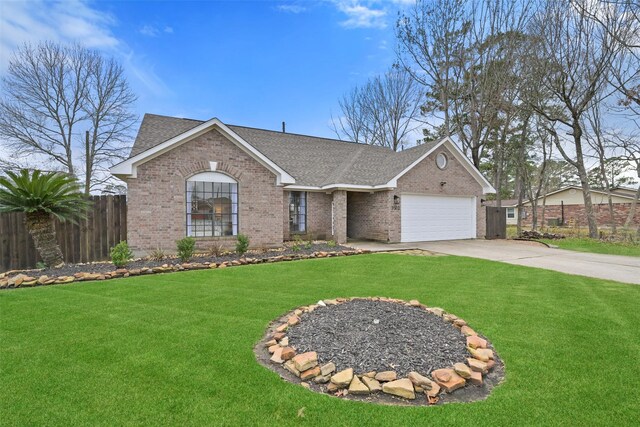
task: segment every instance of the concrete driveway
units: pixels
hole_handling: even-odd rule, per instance
[[[371,242],[350,242],[349,246],[376,251],[383,251],[403,249],[421,249],[439,253],[485,259],[519,265],[553,270],[566,273],[635,284],[640,284],[640,257],[596,254],[564,250],[555,248],[549,248],[539,243],[507,240],[457,240],[453,241],[423,242],[413,243],[390,244]]]

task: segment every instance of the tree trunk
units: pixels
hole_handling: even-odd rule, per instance
[[[35,246],[46,265],[50,267],[56,267],[63,264],[63,255],[57,242],[53,218],[49,214],[42,212],[36,212],[34,213],[27,213],[25,221],[28,230],[34,242]]]
[[[577,118],[574,118],[573,133],[574,143],[576,150],[576,163],[578,175],[580,179],[588,225],[590,238],[594,239],[598,239],[598,229],[593,207],[587,173],[584,163],[584,159],[582,149],[582,143],[581,139],[582,133],[582,128],[581,128]]]

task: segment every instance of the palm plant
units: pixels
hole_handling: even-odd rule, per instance
[[[77,219],[86,217],[86,211],[90,203],[83,195],[75,178],[66,174],[57,172],[43,172],[39,170],[30,171],[24,168],[17,173],[6,171],[6,177],[0,177],[0,212],[23,212],[25,216],[25,224],[44,263],[49,266],[58,266],[64,263],[62,253],[56,239],[54,219],[76,223]]]

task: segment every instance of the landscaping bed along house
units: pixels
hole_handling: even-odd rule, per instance
[[[0,273],[0,289],[8,289],[68,283],[82,281],[105,280],[133,276],[172,272],[206,269],[224,268],[243,265],[297,260],[304,259],[332,257],[354,255],[369,252],[340,245],[328,244],[324,242],[318,241],[301,247],[297,246],[287,246],[278,249],[264,250],[251,250],[241,255],[233,252],[229,252],[218,255],[197,254],[192,257],[189,262],[181,262],[179,258],[174,256],[166,256],[161,259],[154,259],[150,257],[136,259],[127,263],[126,267],[117,268],[112,262],[98,262],[78,264],[66,264],[57,268],[49,268],[26,270],[16,270]]]
[[[254,348],[257,359],[263,365],[277,372],[284,379],[315,391],[340,397],[386,404],[405,404],[430,405],[456,401],[472,401],[486,398],[494,387],[504,379],[504,365],[487,339],[480,336],[462,319],[437,307],[428,307],[416,300],[406,301],[383,297],[341,298],[319,301],[315,304],[299,307],[271,323],[264,337]]]

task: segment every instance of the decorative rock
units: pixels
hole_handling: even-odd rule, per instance
[[[466,325],[461,328],[461,331],[464,335],[469,336],[477,335],[477,334],[473,329]]]
[[[432,376],[441,387],[448,393],[450,393],[459,388],[464,387],[465,383],[465,379],[458,375],[454,370],[450,369],[439,369],[432,372]]]
[[[272,354],[279,348],[281,348],[278,344],[274,344],[268,348],[268,352]]]
[[[293,315],[288,318],[287,322],[289,326],[293,326],[298,324],[299,322],[300,324],[300,319],[297,315]]]
[[[469,380],[470,382],[475,385],[480,386],[483,384],[482,374],[481,373],[476,371],[472,371]]]
[[[283,363],[284,361],[281,356],[282,356],[282,354],[283,348],[278,346],[278,347],[274,352],[270,360],[275,363]]]
[[[436,397],[440,392],[441,388],[437,383],[433,383],[433,385],[431,389],[425,392],[428,397]]]
[[[484,339],[476,335],[471,335],[473,336],[467,336],[466,340],[467,344],[467,346],[475,349],[479,348],[483,349],[487,347],[487,341]]]
[[[338,303],[337,299],[328,299],[323,302],[327,305],[337,305]]]
[[[303,382],[299,384],[301,385],[301,386],[307,389],[310,389],[310,386],[307,382]]]
[[[357,395],[363,395],[370,394],[370,390],[369,389],[358,377],[354,375],[352,380],[349,386],[348,391],[350,394]]]
[[[415,394],[413,384],[408,378],[401,379],[385,383],[382,386],[382,391],[385,393],[408,399],[412,400],[415,399]]]
[[[458,327],[460,328],[467,325],[466,321],[462,320],[464,319],[457,318],[459,319],[454,320],[453,324]]]
[[[494,358],[493,351],[489,349],[475,349],[468,347],[467,348],[467,349],[471,354],[474,358],[478,359],[484,362],[488,362],[490,360]]]
[[[316,303],[316,305],[324,307],[326,307],[326,305],[324,301],[320,300]]]
[[[336,385],[341,387],[345,387],[350,384],[353,377],[353,368],[349,368],[339,372],[331,377],[331,382]]]
[[[295,365],[293,361],[291,360],[289,360],[283,365],[285,369],[294,375],[298,377],[300,376],[300,371],[295,368]]]
[[[273,346],[277,344],[277,341],[274,339],[272,339],[270,340],[265,343],[265,347],[269,347]]]
[[[320,374],[320,367],[316,366],[314,367],[309,369],[301,372],[299,377],[303,380],[305,380],[310,379],[316,377]]]
[[[441,317],[444,315],[445,311],[441,308],[437,307],[432,307],[434,308],[430,308],[430,311],[437,316]]]
[[[495,360],[491,359],[492,360],[487,361],[487,370],[490,371],[495,365]]]
[[[284,338],[285,336],[286,335],[282,332],[277,332],[272,335],[272,337],[277,341],[278,341]]]
[[[414,299],[415,300],[411,300],[410,299],[409,304],[414,307],[419,307],[421,305],[419,301]]]
[[[428,390],[431,389],[434,384],[431,380],[424,376],[416,372],[410,372],[408,375],[408,379],[415,385],[413,386],[418,386]]]
[[[469,379],[471,376],[472,371],[471,370],[468,366],[463,363],[455,363],[453,367],[454,371],[460,376],[465,379]]]
[[[486,373],[488,370],[487,362],[484,362],[474,358],[467,358],[467,362],[470,367],[472,371],[483,373]]]
[[[453,373],[453,371],[449,369],[440,369],[432,372],[432,376],[436,382],[445,382],[450,381]]]
[[[295,311],[294,309],[294,313],[296,316],[300,316],[303,312],[304,311],[300,309],[296,309]]]
[[[276,328],[276,332],[285,332],[289,325],[285,323],[281,325]]]
[[[370,391],[370,392],[374,392],[381,391],[382,389],[380,382],[379,382],[373,378],[368,377],[363,375],[362,380],[362,381],[367,387]]]
[[[328,375],[332,373],[336,370],[336,367],[334,363],[333,362],[329,362],[321,367],[321,375],[324,376]]]
[[[397,373],[394,371],[384,371],[376,374],[374,378],[379,381],[382,382],[388,382],[393,381],[397,379]]]
[[[456,320],[457,320],[457,316],[456,316],[452,314],[448,313],[443,315],[443,319],[447,322],[452,323]]]
[[[305,371],[317,365],[317,352],[306,352],[296,356],[292,359],[294,363],[297,370],[301,372]]]
[[[375,379],[376,371],[371,371],[366,373],[362,376],[368,377],[373,379],[374,377]]]
[[[330,375],[326,375],[324,376],[320,375],[316,377],[315,377],[313,381],[318,384],[325,384],[329,382],[331,377]]]
[[[289,344],[289,339],[288,337],[284,337],[279,341],[279,345],[283,347],[287,347]]]
[[[281,352],[281,358],[285,361],[292,359],[295,355],[296,354],[295,350],[291,347],[284,347]]]
[[[339,390],[340,387],[335,384],[330,382],[327,386],[327,391],[330,392],[334,392],[338,390]]]

